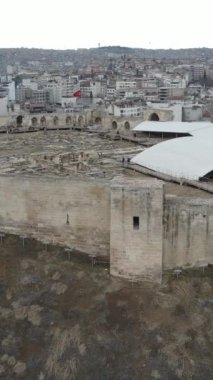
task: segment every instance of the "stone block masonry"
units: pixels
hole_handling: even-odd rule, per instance
[[[116,179],[112,182],[111,189],[111,217],[110,240],[110,266],[111,274],[135,280],[139,280],[143,278],[160,282],[162,275],[162,244],[163,232],[162,228],[163,206],[163,183],[156,180],[128,180],[124,178],[120,179]]]
[[[202,263],[209,263],[213,264],[213,200],[212,196],[208,199],[166,196],[164,206],[164,237],[163,262],[164,268],[172,268],[176,266],[198,266]]]
[[[112,275],[134,280],[147,280],[161,282],[162,270],[187,265],[197,266],[201,263],[213,263],[213,197],[204,198],[180,196],[164,194],[165,188],[163,182],[155,179],[128,178],[124,176],[116,177],[110,182],[104,179],[93,179],[84,180],[54,177],[4,175],[0,177],[0,231],[32,237],[53,244],[58,244],[84,252],[90,255],[107,257],[110,262],[110,271]]]
[[[43,178],[39,177],[1,176],[0,181],[0,228],[10,232],[32,236],[41,240],[47,240],[48,242],[76,248],[81,251],[91,254],[103,256],[109,256],[109,240],[110,210],[109,206],[110,202],[110,189],[104,181],[86,181],[64,179],[47,177]]]

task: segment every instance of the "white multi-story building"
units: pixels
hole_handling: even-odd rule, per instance
[[[23,86],[32,90],[38,90],[38,82],[34,80],[31,78],[23,78],[22,80],[22,84]]]
[[[11,82],[9,82],[8,85],[8,100],[13,102],[14,100],[15,102],[15,82],[13,81]]]
[[[117,91],[121,90],[132,89],[136,88],[137,84],[136,85],[136,81],[128,81],[124,80],[126,81],[116,81],[116,90],[119,90]]]
[[[144,90],[140,89],[134,89],[136,90],[131,90],[127,91],[129,90],[125,91],[124,99],[125,98],[127,99],[130,98],[128,99],[133,98],[144,98]]]
[[[116,96],[116,89],[112,87],[107,87],[106,90],[106,94],[107,98],[112,98]]]
[[[157,88],[157,79],[155,78],[145,78],[147,79],[142,79],[141,82],[141,88],[145,89],[148,88]]]
[[[176,78],[166,77],[163,79],[163,83],[165,87],[176,88],[186,88],[187,82],[185,78]]]
[[[45,88],[49,90],[50,92],[50,103],[56,104],[57,103],[61,103],[62,101],[62,87],[61,83],[57,83],[56,81],[52,80],[51,80],[46,83]]]
[[[61,83],[62,89],[62,97],[69,97],[73,95],[73,88],[74,82],[69,78],[63,78]]]
[[[92,93],[93,93],[93,97],[100,97],[102,94],[102,88],[101,83],[102,82],[98,81],[93,82],[93,80],[90,84]]]
[[[101,83],[100,81],[80,81],[80,85],[81,95],[83,97],[91,97],[89,96],[95,97],[99,97],[103,95]]]
[[[33,90],[31,91],[31,95],[30,97],[32,102],[37,103],[41,103],[45,104],[50,102],[50,91],[47,89],[44,89],[40,90]]]
[[[0,91],[0,95],[1,97],[8,96],[8,101],[13,101],[11,102],[15,101],[15,82],[13,81],[9,82],[6,82],[1,85]]]
[[[8,113],[8,107],[7,109],[8,103],[8,96],[6,95],[0,95],[0,116],[6,116]]]
[[[108,108],[108,113],[118,117],[134,117],[141,116],[142,114],[142,106],[138,105],[123,104],[119,105],[110,105]]]
[[[203,114],[202,106],[200,105],[190,104],[192,105],[184,105],[182,111],[182,120],[187,122],[200,121],[202,120]]]

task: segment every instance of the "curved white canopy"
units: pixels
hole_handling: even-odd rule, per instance
[[[213,133],[209,127],[205,134],[201,132],[195,137],[187,137],[177,138],[162,142],[149,148],[132,158],[131,162],[150,169],[179,178],[185,178],[193,180],[199,180],[199,178],[204,176],[208,173],[213,170]]]
[[[133,128],[133,131],[148,132],[170,133],[189,133],[190,135],[194,135],[194,131],[200,130],[208,127],[213,129],[213,124],[209,122],[183,122],[169,121],[165,122],[155,121],[145,121],[140,123],[140,124]]]

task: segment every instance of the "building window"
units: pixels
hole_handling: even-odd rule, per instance
[[[136,229],[134,230],[139,229],[139,217],[137,216],[133,216],[133,229]]]

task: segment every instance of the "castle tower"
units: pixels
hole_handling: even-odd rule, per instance
[[[163,227],[162,223],[163,217],[163,199],[164,191],[163,182],[153,179],[140,179],[117,177],[112,181],[111,188],[111,220],[110,243],[110,271],[112,275],[118,276],[132,280],[142,280],[142,279],[161,282],[162,273],[163,235]]]

